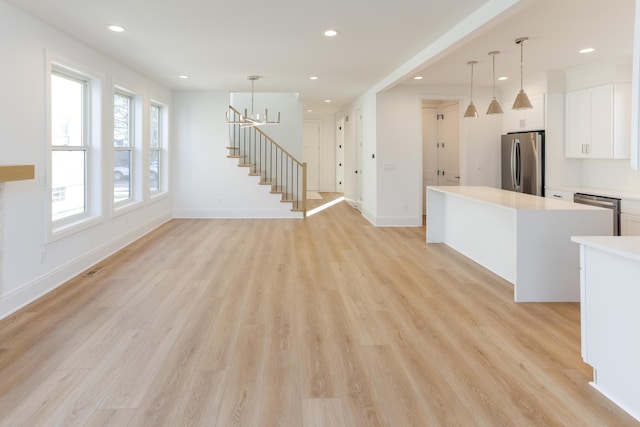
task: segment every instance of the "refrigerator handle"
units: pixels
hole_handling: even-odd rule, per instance
[[[511,175],[511,185],[512,189],[516,189],[516,154],[515,150],[516,140],[512,138],[511,142],[511,146],[510,161],[511,165],[510,169]]]
[[[516,188],[519,190],[521,187],[521,176],[522,172],[521,163],[521,159],[520,142],[517,138],[515,141],[515,161],[516,165],[515,170],[515,180]]]

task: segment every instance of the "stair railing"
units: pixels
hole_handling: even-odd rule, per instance
[[[259,128],[255,126],[250,126],[239,124],[230,124],[229,129],[229,138],[231,155],[239,159],[239,166],[250,167],[250,175],[260,176],[260,185],[271,185],[271,192],[282,194],[282,202],[292,202],[292,211],[301,211],[306,218],[307,183],[306,178],[306,163],[299,161]],[[241,113],[229,105],[229,121],[240,122]]]

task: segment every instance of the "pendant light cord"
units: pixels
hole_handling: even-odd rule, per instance
[[[521,93],[523,90],[523,46],[524,42],[528,40],[528,37],[523,37],[516,39],[516,43],[520,45],[521,51],[521,58],[520,65],[521,71],[520,69],[521,79]]]
[[[254,115],[254,89],[255,79],[252,79],[252,89],[251,106],[251,116],[253,119]]]
[[[492,53],[492,64],[493,62],[492,70],[493,96],[494,100],[495,98],[495,57],[496,53]]]
[[[521,53],[521,64],[520,62],[521,68],[521,90],[523,90],[523,46],[524,40],[522,40],[520,41]]]

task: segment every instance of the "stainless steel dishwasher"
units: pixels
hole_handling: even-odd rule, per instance
[[[574,193],[573,200],[575,203],[579,203],[594,206],[610,209],[613,211],[613,235],[620,236],[620,209],[621,199],[584,193]]]

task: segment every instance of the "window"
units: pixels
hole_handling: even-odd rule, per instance
[[[163,123],[162,106],[155,104],[151,104],[150,113],[150,141],[149,164],[150,177],[149,178],[149,189],[151,193],[160,192],[161,164],[162,136]]]
[[[88,131],[89,106],[88,97],[88,82],[80,77],[53,70],[51,76],[51,181],[51,221],[58,221],[78,217],[88,212],[87,197]]]
[[[114,203],[132,199],[132,192],[133,160],[133,133],[134,129],[133,122],[133,97],[125,93],[117,92],[114,95]]]

